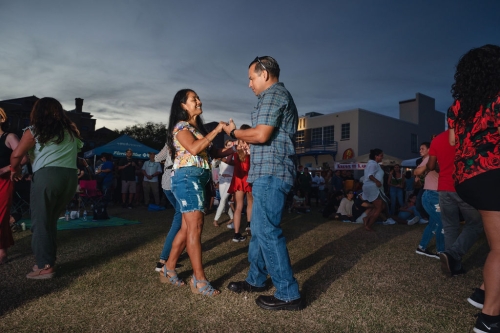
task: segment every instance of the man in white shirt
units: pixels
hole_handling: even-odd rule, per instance
[[[155,152],[149,152],[149,160],[144,163],[142,168],[142,172],[144,175],[143,183],[144,197],[144,202],[147,207],[149,205],[150,197],[150,192],[153,192],[154,199],[156,205],[160,205],[159,192],[158,175],[162,174],[162,169],[160,163],[155,162]]]
[[[317,171],[315,175],[312,180],[312,187],[316,193],[316,201],[318,207],[319,203],[324,204],[325,196],[325,181],[323,177],[321,176],[321,172]]]

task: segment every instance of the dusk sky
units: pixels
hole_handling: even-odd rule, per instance
[[[150,121],[167,123],[171,102],[178,89],[191,88],[198,93],[203,103],[204,122],[234,119],[237,125],[250,122],[250,114],[257,100],[248,86],[248,65],[257,56],[272,55],[281,67],[281,79],[294,98],[300,115],[310,112],[328,113],[361,108],[394,117],[399,115],[399,101],[413,99],[417,92],[436,98],[436,109],[445,112],[452,101],[450,91],[456,63],[469,49],[487,44],[500,44],[500,1],[445,0],[397,1],[380,0],[322,1],[308,0],[249,1],[229,0],[195,1],[126,0],[118,1],[52,1],[0,0],[0,100],[31,96],[43,97],[50,96],[60,100],[67,111],[74,109],[74,98],[84,98],[83,110],[92,113],[97,121],[97,128],[104,126],[114,129]]]

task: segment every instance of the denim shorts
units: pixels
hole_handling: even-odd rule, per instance
[[[195,211],[200,211],[204,212],[205,192],[205,187],[210,178],[211,170],[191,166],[189,167],[184,167],[174,170],[171,178],[172,186],[172,191],[177,201],[178,201],[181,213],[185,213]]]

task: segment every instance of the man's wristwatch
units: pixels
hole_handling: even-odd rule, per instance
[[[231,134],[229,134],[232,139],[236,139],[235,134],[234,133],[236,129],[234,129],[229,133]]]

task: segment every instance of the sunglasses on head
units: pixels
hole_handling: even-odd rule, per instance
[[[254,59],[254,63],[256,61],[261,65],[263,69],[267,71],[267,69],[265,65],[261,62],[258,56]]]

